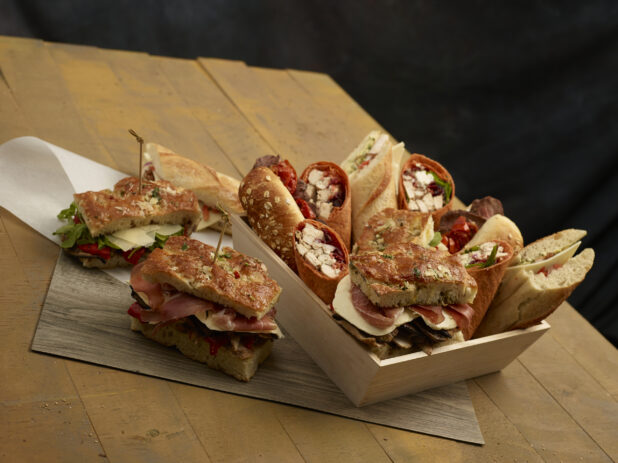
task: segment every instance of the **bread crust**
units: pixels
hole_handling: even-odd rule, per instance
[[[533,325],[546,318],[563,303],[584,279],[594,262],[594,251],[588,248],[551,273],[546,278],[545,274],[522,270],[521,279],[522,283],[509,297],[498,302],[494,301],[490,306],[485,317],[476,332],[474,337],[480,337],[495,334],[514,329],[526,328]]]
[[[230,346],[223,346],[213,349],[209,341],[187,327],[184,319],[169,323],[164,326],[159,326],[141,322],[131,316],[131,330],[140,332],[146,337],[168,347],[175,347],[184,355],[194,360],[207,364],[210,368],[219,370],[241,381],[249,381],[254,375],[258,367],[270,354],[272,350],[273,340],[263,339],[260,344],[252,347],[250,355],[236,351]]]
[[[354,253],[359,254],[367,252],[387,252],[391,248],[402,244],[413,243],[424,246],[433,238],[433,220],[431,215],[402,209],[387,208],[372,216],[364,227],[355,244]]]
[[[202,242],[179,236],[171,236],[163,248],[154,250],[142,266],[142,273],[145,279],[154,283],[168,283],[178,290],[231,308],[247,317],[261,318],[272,309],[279,297],[281,290],[277,282],[268,277],[266,268],[262,262],[257,259],[240,253],[230,248],[225,247],[220,250],[216,265],[213,264],[214,248]]]
[[[294,252],[298,273],[301,278],[305,283],[321,300],[327,304],[331,303],[334,297],[339,281],[348,274],[348,270],[349,254],[344,242],[335,230],[320,222],[310,219],[306,219],[298,224],[294,231],[298,230],[305,224],[311,224],[316,228],[330,234],[335,238],[336,246],[343,252],[345,261],[345,269],[341,271],[337,277],[332,278],[327,276],[307,261],[304,257],[300,255],[296,246],[294,246]]]
[[[539,239],[527,245],[516,256],[512,264],[514,265],[531,263],[548,258],[558,253],[574,243],[584,238],[587,233],[585,230],[571,228],[563,230]]]
[[[425,305],[443,305],[457,303],[472,302],[477,291],[477,285],[474,278],[470,276],[457,257],[445,252],[409,243],[391,249],[388,253],[374,252],[350,256],[350,274],[352,280],[375,305],[382,307],[406,306],[418,304]]]
[[[300,177],[303,181],[308,182],[308,177],[310,172],[316,169],[328,173],[329,176],[334,176],[340,179],[344,188],[345,196],[343,203],[337,207],[333,207],[328,218],[324,220],[320,219],[327,225],[336,231],[347,248],[350,249],[351,235],[351,223],[352,205],[350,183],[347,175],[344,170],[335,163],[324,161],[320,161],[309,165],[302,173]]]
[[[171,150],[155,143],[146,143],[146,150],[153,158],[156,171],[159,176],[175,185],[188,189],[194,192],[199,200],[211,208],[215,208],[219,202],[226,211],[241,215],[245,213],[238,196],[239,180],[219,172],[210,167],[178,154]]]
[[[455,199],[455,184],[452,177],[445,167],[436,161],[421,154],[415,153],[405,160],[399,171],[399,177],[398,182],[399,186],[398,197],[398,207],[401,209],[408,209],[408,202],[406,196],[403,179],[403,175],[406,170],[414,164],[418,163],[426,167],[437,174],[439,178],[449,183],[452,189],[451,195],[449,201],[441,208],[431,213],[436,229],[440,221],[441,217],[452,208],[454,197]]]
[[[256,167],[249,172],[240,183],[239,194],[241,202],[246,209],[249,223],[258,236],[294,271],[296,271],[296,264],[294,256],[294,240],[293,235],[294,229],[304,218],[292,195],[273,171],[266,167]]]
[[[153,224],[181,224],[190,232],[196,228],[201,218],[201,211],[197,198],[194,193],[183,188],[177,187],[166,181],[143,181],[141,195],[139,191],[139,179],[132,177],[127,177],[116,183],[113,191],[105,190],[96,192],[90,191],[74,194],[75,204],[92,236],[95,237],[138,226]]]

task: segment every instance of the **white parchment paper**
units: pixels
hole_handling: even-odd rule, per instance
[[[63,209],[67,208],[73,200],[73,194],[77,192],[96,191],[107,188],[112,189],[114,184],[127,175],[35,137],[28,136],[11,140],[0,146],[0,205],[41,234],[58,245],[61,240],[52,233],[65,223],[57,219],[57,214]],[[213,246],[217,245],[219,233],[212,231],[193,233],[192,237]],[[109,274],[124,282],[129,280],[130,270],[126,268],[104,270]],[[232,240],[226,235],[222,245],[232,247]]]

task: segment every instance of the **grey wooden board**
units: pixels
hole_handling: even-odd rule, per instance
[[[127,309],[133,301],[128,286],[98,270],[88,270],[62,252],[57,263],[32,344],[32,350],[61,356],[226,392],[298,406],[377,424],[478,444],[484,442],[469,395],[466,384],[462,382],[412,395],[360,408],[355,407],[290,336],[276,342],[272,353],[249,383],[243,383],[186,358],[175,349],[162,346],[130,330]]]

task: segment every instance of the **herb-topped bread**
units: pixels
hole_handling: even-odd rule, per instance
[[[350,273],[352,282],[358,286],[373,304],[383,307],[399,307],[417,304],[430,305],[441,305],[473,302],[477,290],[477,283],[468,273],[457,257],[445,252],[410,243],[390,248],[387,252],[372,252],[350,256]]]

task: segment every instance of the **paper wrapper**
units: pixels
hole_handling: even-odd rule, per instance
[[[474,300],[470,305],[474,310],[474,315],[469,327],[468,332],[463,334],[466,340],[471,338],[483,319],[496,293],[510,262],[513,257],[513,248],[509,243],[499,240],[492,240],[500,245],[507,254],[501,261],[489,267],[485,268],[472,267],[467,269],[468,273],[475,279],[478,287],[477,294]]]
[[[331,303],[334,297],[338,283],[342,278],[348,274],[349,253],[341,238],[335,230],[320,222],[310,219],[306,219],[296,226],[294,234],[296,235],[296,231],[301,230],[306,224],[310,224],[330,235],[336,241],[335,245],[343,252],[345,260],[346,268],[335,278],[328,277],[317,269],[304,258],[298,251],[296,246],[294,246],[294,254],[296,262],[298,274],[306,285],[323,301],[327,304]]]
[[[345,198],[341,206],[337,207],[333,207],[328,219],[319,219],[338,233],[348,250],[350,249],[351,231],[351,219],[352,209],[350,183],[347,175],[343,169],[333,162],[321,161],[309,165],[303,172],[300,178],[307,183],[310,172],[316,169],[328,173],[329,176],[334,176],[341,180],[341,184],[344,186]]]
[[[406,159],[399,172],[399,180],[398,203],[399,209],[408,209],[408,202],[406,199],[406,195],[403,180],[403,173],[414,163],[418,163],[424,166],[428,169],[436,173],[442,180],[446,181],[451,185],[452,189],[450,200],[441,208],[435,211],[431,212],[435,227],[437,228],[441,218],[444,214],[452,208],[453,202],[455,195],[455,185],[451,175],[441,164],[421,154],[415,153]]]

